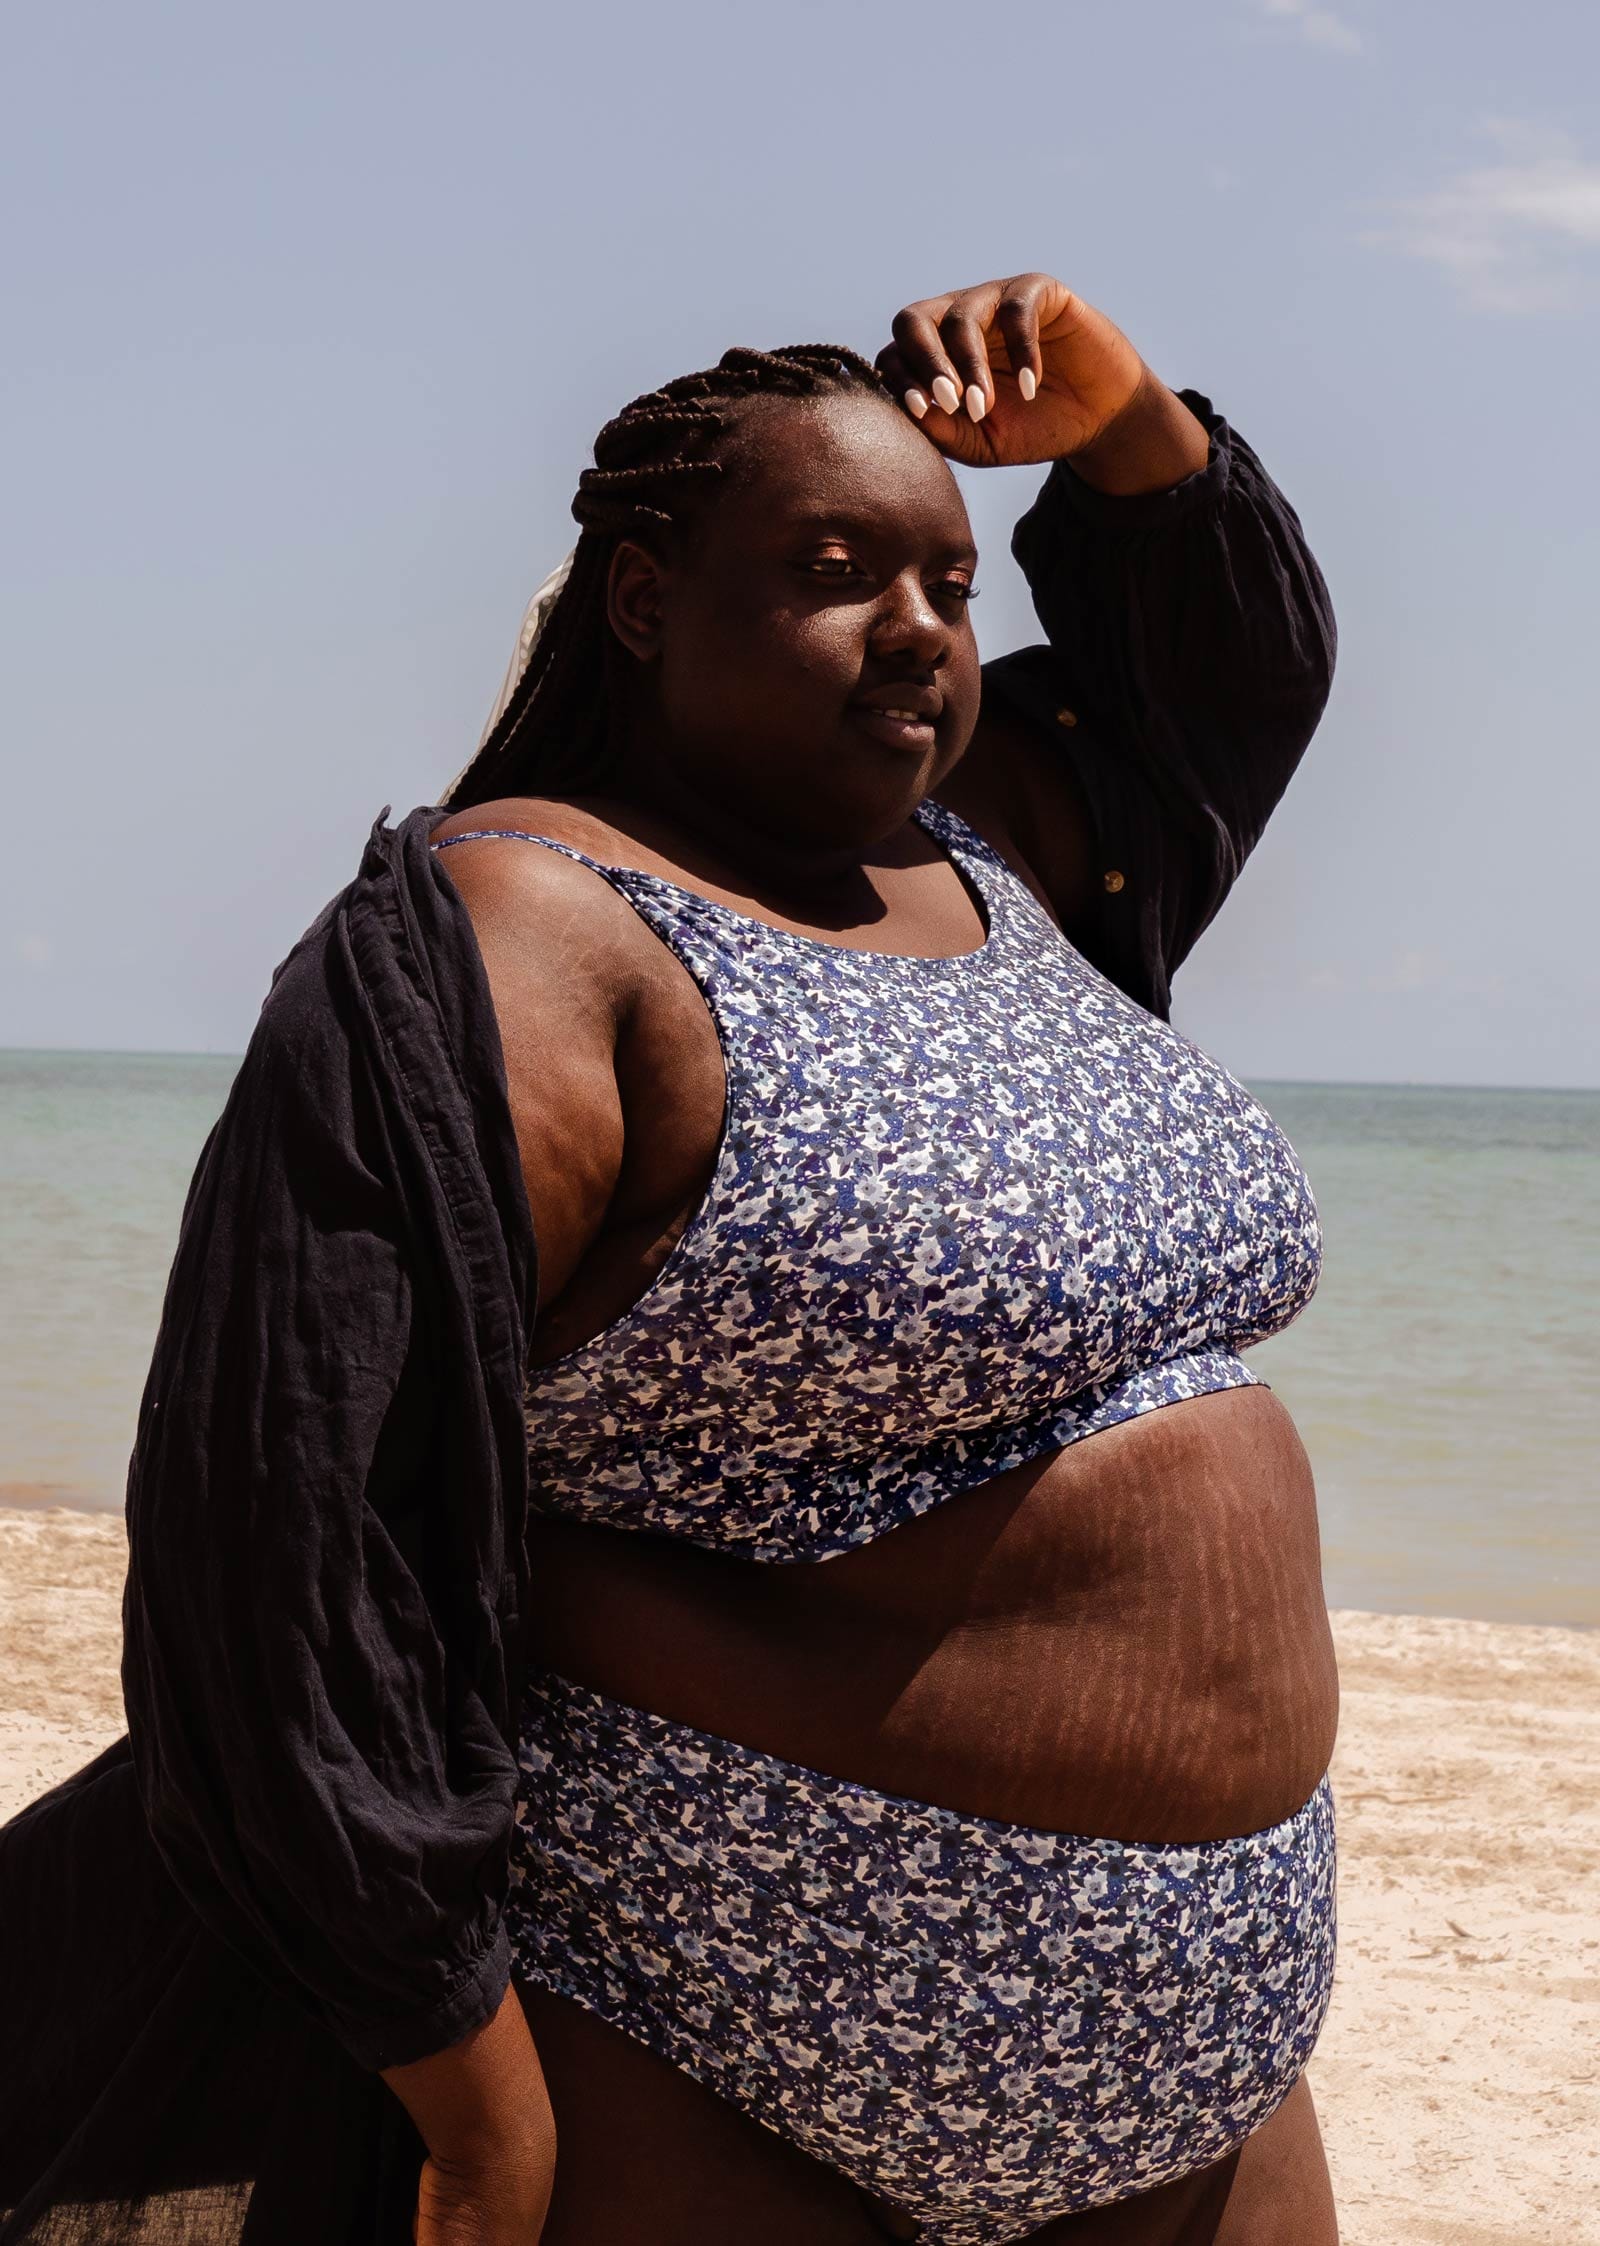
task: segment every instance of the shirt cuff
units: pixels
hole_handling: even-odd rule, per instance
[[[1086,524],[1102,529],[1143,530],[1160,527],[1220,503],[1228,487],[1232,454],[1232,432],[1206,395],[1186,388],[1176,393],[1206,429],[1210,439],[1207,464],[1170,487],[1156,491],[1121,495],[1104,492],[1082,479],[1064,458],[1054,462],[1040,496]]]
[[[331,2017],[329,2026],[358,2065],[374,2072],[432,2056],[466,2037],[494,2016],[511,1982],[510,1940],[503,1923],[498,1923],[489,1944],[454,1983],[447,1997],[420,2013],[412,2013],[378,2025]]]

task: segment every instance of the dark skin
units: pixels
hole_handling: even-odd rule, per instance
[[[1027,275],[907,309],[881,362],[906,408],[863,397],[750,403],[727,450],[725,487],[692,536],[668,553],[623,543],[612,564],[608,603],[624,681],[618,769],[604,796],[505,800],[452,817],[438,833],[513,826],[643,869],[820,942],[933,957],[976,949],[985,929],[962,877],[910,814],[929,793],[960,812],[1000,851],[1071,938],[1098,881],[1083,809],[1047,744],[983,711],[967,599],[976,563],[963,502],[942,456],[1001,463],[1066,456],[1108,492],[1162,489],[1204,464],[1205,433],[1111,323],[1053,280]],[[1046,1829],[1176,1844],[1248,1832],[1285,1817],[1309,1795],[1331,1755],[1337,1704],[1309,1463],[1273,1391],[1250,1386],[1167,1406],[995,1480],[825,1563],[773,1566],[574,1522],[535,1521],[530,1628],[540,1661],[613,1696],[886,1792]],[[642,1294],[704,1196],[722,1123],[722,1051],[701,994],[683,966],[606,882],[553,851],[469,842],[444,858],[471,912],[497,1009],[541,1266],[531,1361],[544,1364],[598,1333]],[[388,2075],[428,2140],[420,2246],[734,2241],[759,2228],[771,2246],[849,2246],[907,2233],[889,2211],[576,2006],[530,1988],[461,2046]],[[1333,2246],[1335,2224],[1309,2090],[1303,2082],[1269,2123],[1219,2167],[1119,2206],[1057,2220],[1037,2236],[1102,2246]]]

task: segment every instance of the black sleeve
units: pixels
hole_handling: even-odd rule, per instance
[[[453,1550],[491,1478],[474,1336],[441,1323],[435,1307],[450,1296],[420,1275],[438,1249],[418,1215],[452,1198],[397,1139],[401,1115],[351,977],[324,976],[312,938],[270,998],[191,1187],[138,1430],[128,1493],[130,1551],[123,1678],[141,1801],[166,1865],[204,1922],[313,2011],[364,2067],[401,2064],[449,2046],[493,2014],[510,1978],[501,1918],[517,1773],[485,1678],[494,1669],[493,1556]],[[338,957],[345,938],[328,920],[320,951]]]
[[[1168,491],[1121,497],[1102,494],[1058,461],[1014,534],[1013,547],[1050,643],[985,665],[985,689],[1047,731],[1065,757],[1087,807],[1105,882],[1088,939],[1104,971],[1165,1017],[1174,972],[1215,915],[1268,821],[1316,728],[1332,683],[1337,637],[1328,591],[1293,509],[1254,453],[1200,393],[1179,393],[1211,435],[1208,464]]]

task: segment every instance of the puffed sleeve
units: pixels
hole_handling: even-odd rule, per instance
[[[1201,393],[1179,393],[1210,434],[1207,465],[1169,490],[1123,497],[1099,492],[1058,461],[1014,534],[1013,546],[1050,644],[985,665],[985,686],[1048,732],[1087,806],[1104,883],[1093,932],[1108,970],[1160,1014],[1169,1011],[1171,977],[1217,912],[1299,763],[1328,699],[1336,655],[1336,628],[1328,590],[1294,510],[1253,451]]]
[[[406,1099],[394,1048],[416,1019],[381,1021],[348,961],[349,932],[332,908],[281,973],[191,1185],[136,1440],[129,1485],[124,1690],[142,1803],[167,1869],[211,1928],[312,2010],[363,2067],[399,2065],[449,2046],[492,2015],[509,1981],[508,1943],[500,1923],[517,1773],[504,1730],[504,1615],[496,1615],[495,1437],[461,1271],[467,1168]]]

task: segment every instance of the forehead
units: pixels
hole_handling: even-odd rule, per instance
[[[947,547],[971,546],[971,531],[962,495],[948,464],[915,424],[889,400],[849,392],[813,398],[756,397],[743,404],[721,456],[725,479],[713,515],[717,529],[760,521],[788,526],[835,516],[911,540]]]

